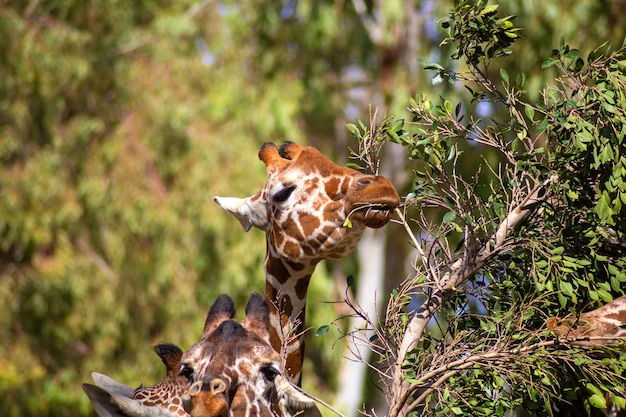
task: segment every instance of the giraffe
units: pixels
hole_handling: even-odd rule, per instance
[[[140,387],[135,390],[117,382],[102,374],[93,373],[95,385],[83,384],[83,388],[92,402],[99,417],[272,417],[277,415],[273,408],[278,409],[283,417],[290,417],[314,406],[313,399],[292,385],[280,370],[280,356],[269,343],[269,310],[263,296],[253,293],[246,306],[246,318],[240,322],[233,320],[235,310],[233,300],[226,295],[219,296],[209,310],[205,323],[202,338],[185,353],[173,344],[161,344],[154,348],[168,369],[165,378],[152,387]]]
[[[227,297],[218,298],[207,316],[203,338],[182,355],[180,374],[187,377],[192,385],[189,391],[192,398],[190,409],[192,417],[205,417],[209,415],[204,413],[195,414],[195,409],[204,410],[212,407],[214,386],[218,386],[220,391],[224,392],[231,416],[273,416],[272,406],[276,405],[283,417],[299,414],[314,406],[312,398],[297,388],[283,375],[279,355],[269,343],[270,320],[268,307],[264,297],[258,294],[253,294],[245,307],[246,317],[240,324],[232,319],[235,312],[232,300]],[[203,395],[207,384],[211,395]],[[220,413],[211,415],[224,415]]]
[[[563,319],[555,317],[551,317],[546,320],[546,327],[558,336],[572,339],[577,345],[598,346],[609,344],[615,344],[622,340],[626,339],[626,301],[626,296],[622,296],[594,310],[582,313],[578,318],[568,317]]]
[[[138,389],[134,389],[118,382],[105,375],[94,372],[92,376],[96,385],[83,384],[83,388],[94,405],[97,413],[100,417],[123,415],[153,415],[155,410],[159,409],[160,415],[172,417],[184,417],[188,416],[183,407],[181,399],[188,389],[188,383],[186,378],[177,374],[180,367],[180,362],[183,352],[178,346],[168,343],[161,343],[154,346],[154,350],[166,366],[166,374],[163,380],[153,386],[147,387],[141,385]]]
[[[293,382],[300,385],[304,346],[306,296],[310,279],[318,263],[324,259],[341,258],[353,250],[366,227],[379,228],[389,222],[392,210],[399,206],[400,198],[395,188],[386,178],[363,173],[334,163],[315,148],[288,142],[279,147],[269,142],[262,145],[258,156],[266,166],[268,180],[263,189],[248,198],[215,197],[214,201],[225,210],[237,218],[246,232],[255,227],[266,233],[266,255],[264,263],[266,278],[265,294],[269,301],[271,322],[270,342],[281,355],[284,368]]]
[[[610,345],[615,345],[626,340],[626,294],[594,310],[582,313],[578,318],[570,317],[563,318],[551,317],[546,320],[546,327],[556,335],[565,339],[576,345],[590,347],[600,347]],[[606,413],[607,417],[626,417],[626,410],[612,403],[609,393],[605,393],[605,398],[607,405]],[[623,392],[621,396],[626,396]]]

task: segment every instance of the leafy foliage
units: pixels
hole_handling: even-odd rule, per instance
[[[612,53],[595,50],[583,61],[579,51],[562,44],[543,65],[557,65],[563,75],[555,86],[545,92],[541,108],[545,115],[539,123],[546,126],[546,148],[549,167],[562,179],[553,191],[557,199],[547,219],[552,229],[563,230],[553,241],[544,271],[549,272],[551,268],[560,269],[567,278],[554,283],[562,291],[561,304],[565,304],[565,296],[575,302],[579,293],[584,295],[584,302],[595,300],[610,301],[613,294],[621,292],[621,283],[625,281],[623,256],[625,237],[623,200],[625,187],[623,183],[626,172],[622,155],[626,149],[623,142],[626,69],[623,50]]]
[[[429,358],[449,335],[456,335],[449,352],[474,343],[481,359],[502,335],[525,333],[515,326],[503,326],[483,312],[507,319],[509,310],[525,312],[510,320],[534,332],[517,344],[549,350],[540,327],[545,315],[580,310],[620,293],[624,272],[622,256],[623,176],[619,171],[622,100],[621,59],[604,48],[591,55],[562,46],[541,66],[541,60],[562,34],[573,44],[594,44],[623,37],[624,15],[612,9],[620,4],[581,0],[572,8],[555,2],[503,0],[499,7],[466,3],[442,22],[448,40],[438,49],[441,38],[431,29],[430,18],[446,12],[453,2],[253,1],[245,9],[237,2],[139,0],[132,2],[52,0],[4,1],[0,5],[0,298],[5,307],[0,318],[0,383],[0,407],[7,416],[94,414],[79,386],[97,369],[130,384],[153,383],[163,372],[149,346],[165,339],[187,347],[197,336],[208,304],[219,292],[228,292],[241,304],[252,290],[262,290],[263,235],[231,233],[236,225],[209,202],[212,195],[246,195],[264,181],[264,172],[255,155],[259,144],[267,140],[307,142],[342,153],[348,145],[341,126],[381,97],[391,114],[399,113],[416,89],[424,93],[410,101],[411,115],[385,118],[378,129],[355,123],[351,130],[365,138],[382,138],[403,144],[418,181],[406,193],[411,204],[406,214],[430,226],[441,225],[428,247],[419,239],[410,242],[431,252],[431,267],[440,267],[491,236],[494,226],[533,181],[558,176],[540,213],[543,225],[524,223],[517,232],[525,246],[499,253],[469,285],[455,285],[449,311],[437,311],[441,326],[431,326],[408,362]],[[430,275],[417,275],[395,290],[385,335],[392,341],[387,352],[394,352],[420,300],[414,293],[432,284]],[[328,336],[310,339],[304,379],[330,397],[341,354],[327,347],[333,328],[321,326]],[[485,410],[498,405],[486,397],[490,386],[502,387],[493,370],[464,369],[446,395],[462,404],[463,382],[482,381],[476,395]],[[594,404],[606,387],[591,377],[595,362],[563,390],[569,394],[586,393]],[[337,285],[321,267],[310,286],[311,300],[330,299]],[[329,322],[341,308],[310,301],[312,325]],[[416,56],[427,57],[438,83],[432,92],[426,72],[417,70]],[[472,119],[475,104],[488,102],[493,121]],[[374,139],[375,151],[360,154],[376,171],[383,152]],[[386,279],[391,289],[404,274],[400,260]],[[527,398],[540,403],[547,386],[536,383]],[[562,78],[542,97],[538,91],[558,70]],[[395,232],[395,256],[403,259],[405,239]],[[481,404],[449,405],[449,413],[468,412]],[[498,399],[505,410],[513,406],[514,389]],[[571,164],[586,168],[584,180],[568,173]],[[479,73],[465,75],[464,62],[471,59]],[[442,53],[459,58],[451,63],[434,63]],[[582,161],[583,146],[600,153]],[[539,356],[535,360],[548,370],[554,362]],[[461,83],[471,90],[469,96],[456,87]],[[434,392],[428,399],[431,406],[439,401]],[[525,50],[515,43],[523,33]],[[539,305],[528,297],[542,293]],[[343,263],[356,274],[354,261]],[[376,397],[368,391],[368,409]],[[514,171],[496,169],[503,162]]]
[[[606,397],[616,404],[624,404],[624,358],[615,347],[600,351],[557,340],[543,327],[546,317],[573,314],[623,294],[625,247],[623,205],[623,133],[626,128],[625,105],[625,50],[596,49],[583,61],[579,52],[563,43],[542,66],[558,68],[560,76],[542,92],[543,102],[535,103],[526,99],[526,74],[511,76],[502,66],[495,77],[491,69],[512,53],[511,45],[520,38],[512,16],[497,18],[497,5],[462,0],[441,23],[448,36],[443,43],[454,45],[453,60],[464,59],[468,72],[449,71],[439,63],[423,62],[425,69],[434,72],[433,85],[445,80],[465,86],[473,101],[490,105],[492,115],[489,120],[478,119],[469,110],[442,97],[435,101],[421,93],[408,104],[414,119],[406,125],[392,117],[369,129],[349,127],[361,141],[364,155],[376,153],[385,140],[401,144],[414,162],[415,187],[407,196],[406,228],[413,221],[418,231],[408,233],[416,250],[415,273],[395,291],[376,339],[382,347],[372,346],[388,366],[382,373],[391,407],[390,415],[504,415],[521,408],[534,415],[593,414],[607,406]],[[491,148],[499,153],[498,159],[471,161],[474,147]],[[461,168],[468,164],[478,168],[471,174]]]

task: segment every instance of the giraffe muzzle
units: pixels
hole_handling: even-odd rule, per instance
[[[184,410],[193,417],[211,417],[226,416],[228,412],[228,400],[226,395],[227,389],[226,383],[221,378],[213,378],[207,381],[197,381],[190,386],[186,395],[182,399]]]
[[[363,204],[365,205],[360,205],[353,208],[348,217],[352,220],[360,221],[362,223],[366,226],[372,228],[380,228],[387,224],[391,219],[393,210],[398,206],[374,204]]]

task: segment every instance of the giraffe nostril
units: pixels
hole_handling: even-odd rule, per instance
[[[188,394],[191,396],[197,395],[202,389],[204,384],[203,383],[202,381],[197,381],[190,386],[188,390]]]
[[[226,385],[224,381],[218,378],[214,378],[216,379],[211,380],[209,384],[210,388],[210,392],[214,395],[220,394],[226,391]]]

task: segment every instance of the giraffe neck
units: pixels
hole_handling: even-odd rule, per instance
[[[266,283],[266,295],[269,301],[270,317],[270,342],[273,348],[282,355],[283,366],[293,383],[300,384],[302,363],[304,356],[304,342],[306,326],[305,316],[306,304],[306,296],[310,280],[318,261],[311,261],[303,263],[294,263],[272,255],[268,249],[265,261]]]
[[[180,417],[185,417],[189,415],[185,411],[181,400],[187,392],[188,386],[188,382],[186,378],[178,376],[174,378],[167,378],[152,387],[141,387],[135,390],[132,398],[140,402],[145,407],[160,407],[168,410],[170,414]]]

